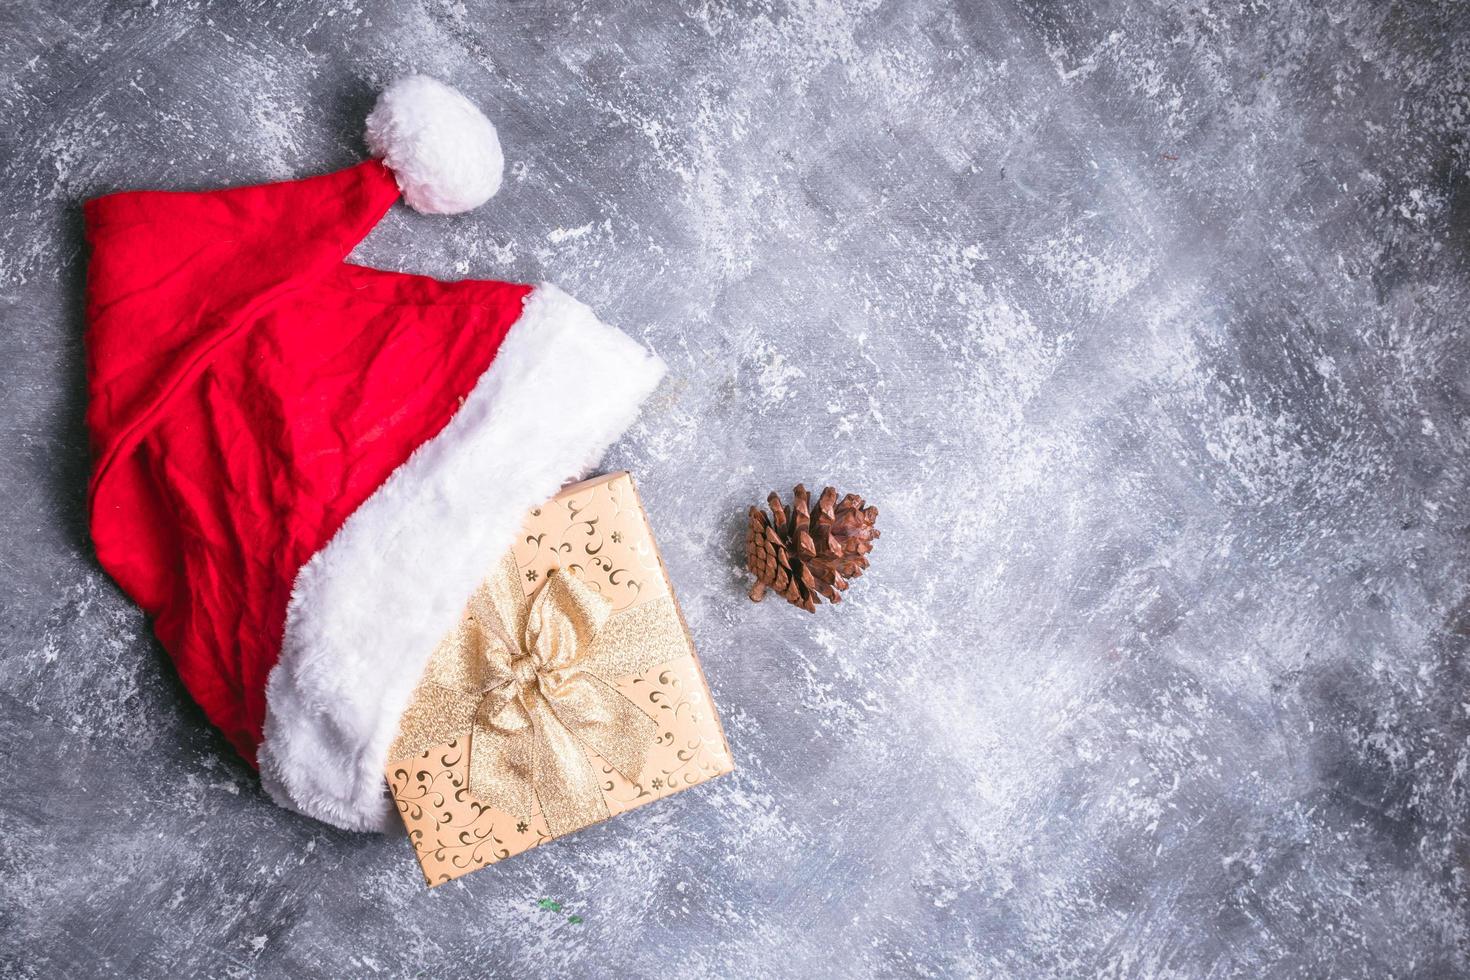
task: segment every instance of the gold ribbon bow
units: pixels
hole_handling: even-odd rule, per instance
[[[477,801],[512,815],[531,815],[539,806],[552,835],[560,835],[609,817],[602,776],[588,757],[593,752],[629,781],[637,782],[659,733],[655,721],[615,687],[619,677],[632,676],[688,652],[677,615],[666,597],[614,614],[612,604],[572,573],[553,570],[527,608],[520,588],[521,572],[509,556],[472,597],[465,620],[437,649],[401,723],[394,751],[406,755],[468,736],[468,791]]]
[[[612,777],[587,758],[592,753],[636,784],[661,731],[655,720],[616,688],[622,682],[689,653],[688,640],[672,598],[663,593],[619,609],[572,572],[551,572],[533,599],[527,599],[522,587],[529,575],[508,553],[469,599],[464,620],[437,647],[399,724],[391,758],[404,758],[453,741],[467,742],[467,792],[478,803],[520,817],[541,811],[554,837],[610,816],[605,795]]]
[[[530,813],[533,791],[553,834],[562,834],[608,817],[599,777],[586,755],[593,751],[631,782],[638,779],[658,731],[654,721],[615,688],[585,668],[584,663],[611,612],[612,604],[573,575],[552,572],[529,609],[522,642],[514,645],[500,624],[488,624],[501,642],[485,652],[485,672],[470,739],[469,788],[473,796],[511,813]]]

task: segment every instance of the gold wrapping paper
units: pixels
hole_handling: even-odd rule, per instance
[[[528,515],[515,545],[493,569],[468,603],[461,624],[437,647],[402,719],[387,769],[389,785],[429,885],[435,885],[732,770],[732,760],[630,475],[617,473],[570,487]]]

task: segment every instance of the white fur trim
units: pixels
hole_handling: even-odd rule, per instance
[[[428,76],[416,75],[398,80],[382,92],[366,121],[366,139],[369,149],[392,170],[406,202],[417,211],[430,214],[455,214],[479,207],[499,190],[505,161],[495,127],[472,103],[456,90]]]
[[[543,285],[534,290],[486,373],[442,431],[418,449],[351,515],[332,539],[300,569],[293,585],[280,658],[269,677],[264,738],[258,757],[263,783],[277,802],[337,826],[355,830],[387,830],[396,823],[383,772],[400,717],[433,649],[458,619],[472,590],[511,543],[525,513],[554,495],[566,479],[584,474],[630,423],[663,374],[663,362],[555,286]]]

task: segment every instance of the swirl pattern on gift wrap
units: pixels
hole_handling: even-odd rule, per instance
[[[599,771],[603,777],[603,790],[611,815],[617,815],[731,771],[733,766],[709,704],[706,688],[692,657],[655,667],[641,676],[629,677],[620,684],[620,690],[652,716],[659,725],[659,734],[638,781],[632,783],[599,759]]]
[[[549,502],[530,514],[514,552],[525,594],[529,597],[551,568],[561,568],[579,576],[585,583],[614,603],[614,610],[624,610],[668,594],[667,584],[643,514],[629,480],[619,477]]]
[[[465,751],[459,739],[426,751],[414,760],[390,768],[389,785],[428,883],[435,885],[533,848],[552,836],[538,816],[517,818],[483,805],[471,797],[465,784]]]

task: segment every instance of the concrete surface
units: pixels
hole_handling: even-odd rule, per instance
[[[1467,257],[1470,12],[1462,3],[1069,2],[445,3],[224,4],[17,0],[0,10],[0,364],[0,759],[0,974],[7,976],[784,976],[1443,977],[1470,972],[1470,751]],[[141,615],[96,568],[85,533],[80,201],[114,188],[209,187],[321,173],[360,158],[360,121],[381,84],[414,69],[461,86],[499,122],[511,166],[501,197],[462,219],[393,212],[356,254],[362,262],[432,274],[557,281],[664,354],[673,376],[607,462],[636,470],[736,752],[739,774],[436,890],[424,891],[406,841],[340,833],[279,810],[186,699]],[[844,606],[814,615],[745,600],[740,528],[745,505],[799,480],[863,491],[884,513],[876,565]]]

